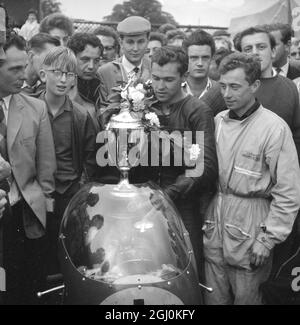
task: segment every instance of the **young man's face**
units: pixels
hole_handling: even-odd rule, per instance
[[[25,71],[28,61],[27,53],[18,49],[14,45],[6,50],[6,58],[4,62],[0,68],[0,91],[2,94],[2,96],[7,96],[11,94],[15,94],[20,92],[22,88],[24,82],[26,78],[25,75]]]
[[[148,51],[148,56],[151,60],[151,58],[154,52],[158,49],[162,47],[162,45],[160,41],[158,40],[153,40],[149,41],[149,42],[147,47],[149,52]]]
[[[174,62],[171,62],[161,66],[156,63],[152,63],[152,84],[156,98],[163,103],[169,104],[177,102],[177,99],[180,98],[182,90],[181,86],[185,76],[181,76],[178,70],[178,63]]]
[[[69,37],[70,37],[66,31],[59,28],[55,28],[51,30],[50,30],[49,34],[52,36],[57,38],[58,39],[59,39],[61,46],[67,46],[67,41],[68,43]]]
[[[29,53],[29,60],[28,65],[26,69],[26,82],[27,82],[29,86],[34,86],[36,83],[40,78],[40,70],[42,69],[42,65],[45,58],[51,49],[55,47],[55,45],[50,43],[46,43],[41,51],[38,52],[32,49]]]
[[[276,42],[275,55],[275,56],[273,59],[273,65],[277,67],[280,67],[285,64],[288,56],[289,50],[290,45],[285,45],[282,41],[282,35],[280,30],[276,30],[278,31],[272,31],[271,33],[274,37]]]
[[[103,51],[101,63],[102,64],[115,60],[117,55],[116,48],[115,40],[113,37],[109,36],[102,35],[98,35],[96,36],[100,39],[102,46],[103,44]]]
[[[90,80],[94,78],[95,78],[98,69],[100,65],[100,63],[101,49],[98,47],[94,47],[88,44],[87,44],[84,50],[76,55],[77,59],[77,73],[79,77],[85,80]]]
[[[251,108],[249,107],[255,98],[255,93],[257,89],[257,84],[250,85],[246,79],[246,75],[243,68],[237,68],[237,69],[229,71],[226,73],[221,75],[219,83],[220,83],[221,89],[222,94],[226,103],[227,108],[234,111],[238,114],[238,112],[242,111],[246,108]]]
[[[62,69],[52,66],[48,67],[44,67],[44,68],[41,73],[42,79],[46,84],[46,92],[48,92],[56,96],[64,96],[68,93],[75,82],[75,73],[70,71],[66,71]]]
[[[148,38],[146,33],[139,35],[122,36],[124,37],[120,39],[120,43],[122,51],[122,52],[125,56],[129,62],[130,62],[134,65],[139,65],[141,62],[146,52],[148,43]]]
[[[188,47],[189,67],[188,72],[189,70],[189,76],[195,79],[201,79],[199,80],[206,78],[208,75],[210,65],[212,57],[211,47],[207,45],[192,45]]]
[[[217,38],[219,39],[215,39],[215,44],[216,50],[221,49],[219,48],[224,48],[228,50],[230,50],[230,46],[229,43],[230,45],[229,41],[228,41],[223,38]]]
[[[275,54],[275,51],[271,49],[271,46],[269,36],[265,33],[258,33],[251,35],[247,35],[242,38],[241,43],[242,52],[246,53],[247,54],[252,54],[257,55],[261,63],[261,69],[263,75],[266,71],[273,69],[272,68],[272,60]]]

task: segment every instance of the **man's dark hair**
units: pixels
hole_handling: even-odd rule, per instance
[[[97,36],[97,35],[108,36],[113,37],[117,42],[118,38],[118,34],[117,33],[112,27],[108,26],[103,26],[101,25],[94,30],[93,34]]]
[[[166,32],[166,36],[168,41],[175,39],[185,39],[186,37],[185,33],[179,29],[174,29],[176,30],[168,30],[170,31]]]
[[[167,40],[164,34],[163,33],[155,32],[151,32],[149,37],[149,41],[158,41],[163,45],[161,46],[165,46],[167,42]]]
[[[208,33],[201,29],[197,29],[187,38],[184,40],[182,45],[185,51],[187,52],[189,47],[193,45],[196,45],[201,46],[206,45],[210,47],[211,49],[211,55],[213,56],[215,53],[215,43],[213,37]]]
[[[111,27],[109,26],[99,26],[94,30],[93,34],[97,36],[98,35],[106,36],[108,37],[112,37],[114,40],[114,46],[117,52],[118,53],[119,53],[120,47],[118,35],[116,31]]]
[[[158,29],[157,31],[161,33],[165,34],[170,30],[174,30],[178,28],[174,25],[169,23],[164,23],[166,24],[161,25]]]
[[[152,66],[154,62],[160,66],[163,66],[169,63],[174,63],[172,62],[178,63],[178,70],[181,76],[182,76],[187,72],[188,68],[188,57],[186,53],[179,47],[171,46],[165,46],[158,49],[154,53],[151,59],[152,63]]]
[[[223,47],[222,47],[217,50],[216,51],[213,58],[216,63],[216,64],[218,68],[221,62],[224,58],[234,52]]]
[[[234,37],[234,45],[237,50],[241,52],[242,52],[241,44],[242,40],[245,36],[252,35],[260,33],[264,33],[265,34],[269,37],[271,49],[273,50],[276,46],[276,42],[275,39],[271,33],[263,26],[257,26],[246,29],[238,34]]]
[[[21,36],[13,34],[11,34],[11,36],[7,39],[5,44],[3,46],[4,51],[6,52],[9,48],[14,47],[21,51],[25,51],[26,49],[26,43],[25,39]]]
[[[235,52],[225,57],[222,61],[219,68],[219,72],[222,76],[223,75],[228,72],[236,69],[241,68],[245,71],[246,79],[249,83],[251,85],[257,80],[259,80],[261,76],[261,65],[259,60],[256,56],[252,55],[247,55],[243,53],[241,53]]]
[[[28,10],[28,17],[30,14],[34,14],[38,20],[38,14],[36,10],[32,8]]]
[[[57,38],[45,33],[39,33],[35,35],[28,41],[27,48],[29,50],[33,50],[37,52],[40,52],[44,50],[44,46],[47,44],[52,44],[55,46],[60,46],[60,42]]]
[[[292,27],[288,24],[279,23],[276,23],[272,24],[264,25],[264,26],[268,32],[276,31],[280,31],[282,36],[280,40],[284,43],[283,44],[287,45],[288,42],[291,41],[291,40],[294,35]]]
[[[93,47],[98,47],[100,48],[101,56],[103,52],[103,47],[99,39],[96,35],[89,33],[75,33],[70,39],[67,45],[75,54],[76,55],[79,53],[83,52],[86,46],[89,45]]]
[[[60,13],[54,13],[47,16],[41,21],[39,31],[43,33],[50,33],[50,31],[56,28],[63,30],[70,36],[74,33],[73,23],[71,19],[64,15]]]

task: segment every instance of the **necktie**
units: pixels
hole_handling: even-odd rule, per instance
[[[128,79],[131,79],[134,83],[138,80],[139,76],[138,74],[140,69],[137,67],[135,67],[135,68],[131,70],[131,71],[128,75]]]
[[[282,72],[282,69],[279,67],[278,68],[277,66],[276,71],[278,75]]]
[[[139,67],[136,67],[132,70],[136,73],[134,74],[138,74],[139,70]]]
[[[0,99],[0,153],[3,159],[8,162],[7,143],[7,129],[6,120],[4,112],[4,107],[5,103],[4,103],[3,99]],[[0,189],[4,190],[5,192],[9,192],[10,189],[9,184],[7,179],[3,179],[1,180],[0,181]]]

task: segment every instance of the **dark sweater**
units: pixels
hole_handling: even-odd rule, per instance
[[[89,80],[85,80],[81,78],[78,77],[78,82],[77,87],[78,85],[78,91],[81,97],[86,101],[94,104],[97,110],[99,103],[100,93],[100,79],[96,78]]]
[[[276,75],[276,76],[269,78],[262,78],[260,87],[256,94],[258,101],[266,108],[272,111],[282,118],[289,126],[292,131],[298,154],[300,158],[300,117],[299,94],[295,85],[294,82],[285,77]],[[227,109],[225,102],[221,93],[220,85],[216,85],[209,90],[202,98],[213,111],[215,116],[222,111]]]
[[[177,167],[173,166],[167,167],[161,167],[159,183],[162,188],[166,189],[171,198],[175,201],[179,199],[186,200],[193,200],[192,192],[199,190],[204,192],[212,186],[216,182],[218,168],[214,136],[214,129],[213,114],[207,105],[197,98],[189,95],[182,100],[174,104],[170,105],[171,111],[169,115],[162,115],[159,103],[153,106],[152,108],[158,116],[162,129],[168,130],[172,132],[176,130],[181,131],[204,131],[204,169],[203,174],[199,177],[185,177],[185,171],[186,167]]]

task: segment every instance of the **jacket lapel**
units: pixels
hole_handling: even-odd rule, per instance
[[[15,141],[17,135],[20,129],[22,122],[22,118],[23,118],[21,110],[22,110],[24,106],[23,105],[18,95],[13,95],[10,102],[7,126],[8,124],[7,131],[7,139],[8,151],[10,152],[11,149]]]

